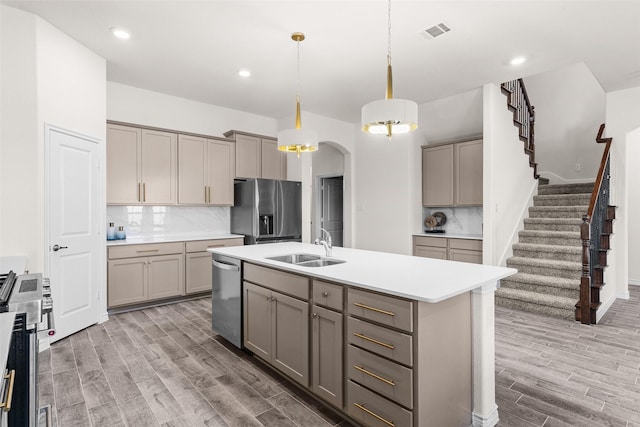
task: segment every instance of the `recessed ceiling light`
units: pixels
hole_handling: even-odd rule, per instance
[[[123,29],[115,27],[112,27],[110,30],[114,36],[120,39],[124,40],[128,40],[130,37],[130,33]]]
[[[518,57],[516,57],[511,60],[510,63],[512,65],[519,65],[523,64],[526,60],[526,58],[522,56]]]
[[[245,69],[242,69],[238,71],[238,75],[241,77],[242,77],[246,78],[251,76],[251,72],[250,71]]]

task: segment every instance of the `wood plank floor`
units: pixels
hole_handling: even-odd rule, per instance
[[[276,426],[280,427],[349,426],[349,423],[301,393],[282,376],[229,345],[212,331],[210,326],[211,306],[208,298],[110,316],[109,322],[93,326],[58,342],[40,355],[40,404],[52,406],[53,425],[62,427],[81,426]],[[640,426],[640,287],[632,287],[630,300],[617,300],[599,325],[587,326],[572,322],[548,318],[499,307],[496,312],[496,400],[499,407],[500,426]]]

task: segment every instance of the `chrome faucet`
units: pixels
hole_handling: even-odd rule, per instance
[[[322,234],[321,239],[317,238],[315,241],[315,245],[321,244],[325,249],[326,257],[331,257],[332,255],[332,241],[331,236],[329,232],[323,228],[321,228],[321,232]]]

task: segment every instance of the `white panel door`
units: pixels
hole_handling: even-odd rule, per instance
[[[100,151],[98,142],[52,128],[48,128],[49,150],[49,206],[48,213],[49,235],[49,274],[51,283],[56,331],[53,340],[59,340],[99,321],[100,312],[98,301],[100,284],[100,246],[102,242],[97,223],[100,219],[101,194],[100,175]]]

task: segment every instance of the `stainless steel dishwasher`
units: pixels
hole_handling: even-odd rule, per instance
[[[242,348],[242,305],[241,274],[241,260],[217,254],[213,254],[212,265],[212,327],[216,332],[238,348]]]

